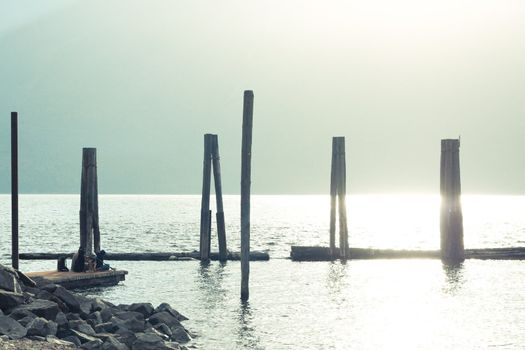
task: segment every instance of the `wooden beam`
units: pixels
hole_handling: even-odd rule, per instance
[[[109,261],[164,261],[191,260],[195,259],[200,260],[200,254],[197,250],[192,252],[152,252],[142,253],[138,252],[130,253],[116,253],[106,252],[106,260]],[[61,257],[71,258],[74,253],[20,253],[20,260],[56,260]],[[270,259],[269,254],[264,251],[250,251],[250,261],[266,261]],[[240,252],[228,252],[227,260],[241,260],[241,256]],[[210,252],[210,260],[220,260],[220,252]]]

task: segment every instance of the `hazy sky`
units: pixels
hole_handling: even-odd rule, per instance
[[[348,192],[438,192],[440,138],[462,137],[461,157],[463,190],[469,193],[525,193],[525,3],[521,0],[269,0],[259,1],[237,0],[139,0],[43,1],[0,0],[0,192],[9,192],[9,116],[12,109],[20,112],[20,190],[27,193],[79,193],[82,146],[98,147],[100,192],[104,193],[199,193],[201,186],[203,133],[219,133],[225,193],[239,193],[242,91],[251,88],[255,94],[253,161],[253,193],[328,193],[331,136],[347,136]]]

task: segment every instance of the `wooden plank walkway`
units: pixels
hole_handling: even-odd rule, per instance
[[[377,249],[355,248],[349,248],[349,259],[439,259],[441,256],[439,250],[399,250]],[[465,259],[500,260],[525,260],[525,247],[511,247],[508,248],[465,249]],[[339,258],[339,248],[334,248],[334,257],[331,256],[329,247],[311,246],[292,246],[290,255],[292,260],[297,261],[328,261]]]
[[[94,287],[115,285],[124,280],[128,272],[124,270],[111,270],[107,271],[87,272],[80,273],[74,272],[45,271],[37,272],[30,272],[25,274],[35,281],[39,286],[51,283],[62,285],[65,288],[70,289]]]
[[[162,252],[140,253],[106,253],[105,261],[162,261],[200,259],[199,252],[196,251],[192,252]],[[73,253],[20,253],[20,260],[55,260],[62,256],[72,257]],[[266,261],[270,259],[268,252],[256,251],[250,251],[250,260],[255,261]],[[227,258],[230,260],[236,261],[240,260],[240,253],[236,252],[229,252]],[[209,256],[210,260],[219,260],[219,252],[211,252]]]

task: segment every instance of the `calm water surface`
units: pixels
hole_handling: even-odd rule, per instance
[[[328,245],[329,198],[325,196],[254,196],[252,204],[252,249],[269,250],[272,261],[251,263],[251,296],[249,304],[243,305],[239,302],[240,266],[238,262],[202,264],[196,261],[172,262],[113,262],[114,266],[130,271],[127,282],[111,288],[88,290],[87,294],[100,295],[115,302],[149,301],[155,304],[166,301],[190,318],[186,325],[196,336],[194,344],[203,349],[466,349],[523,349],[525,345],[525,261],[469,261],[455,268],[444,267],[438,260],[390,260],[295,263],[288,260],[290,245]],[[198,248],[200,200],[198,196],[100,196],[102,248],[115,252],[150,251],[186,251]],[[439,198],[435,196],[396,196],[365,195],[348,197],[350,245],[362,247],[437,249],[439,245]],[[74,251],[78,245],[78,196],[21,196],[21,251]],[[525,196],[463,196],[466,247],[493,247],[525,245]],[[227,195],[225,203],[229,247],[235,251],[239,245],[239,197]],[[9,262],[9,196],[0,196],[0,261]],[[22,270],[42,270],[55,268],[55,262],[22,261]]]

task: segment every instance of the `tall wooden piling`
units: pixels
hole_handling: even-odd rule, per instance
[[[338,204],[339,214],[340,247],[340,258],[348,258],[348,237],[347,220],[346,197],[346,166],[345,143],[345,137],[337,137],[337,149],[336,154],[337,160],[336,167]]]
[[[203,183],[202,188],[201,209],[200,234],[200,256],[201,260],[205,261],[209,259],[210,251],[210,235],[209,237],[210,216],[209,212],[210,202],[211,169],[211,158],[213,139],[213,134],[204,134],[204,149],[203,172]]]
[[[333,258],[336,252],[335,248],[336,224],[337,214],[339,214],[339,257],[346,259],[349,251],[348,244],[347,212],[346,205],[346,170],[345,147],[345,137],[333,137],[332,142],[332,155],[331,170],[330,193],[331,200],[330,207],[330,251]]]
[[[459,139],[445,139],[441,141],[441,158],[440,181],[441,204],[440,221],[441,243],[441,257],[443,261],[454,263],[460,262],[465,259],[465,255],[463,237],[463,221],[461,203],[461,189],[460,170],[459,151],[460,143]]]
[[[98,188],[97,171],[96,148],[83,148],[81,184],[80,219],[80,247],[84,249],[86,256],[92,256],[100,250],[100,237],[98,211]]]
[[[213,135],[212,144],[212,155],[213,171],[215,188],[216,202],[217,211],[216,215],[217,225],[218,240],[219,252],[219,261],[227,261],[227,247],[226,236],[225,221],[223,204],[220,159],[218,139],[218,135]]]
[[[12,208],[11,212],[12,216],[12,267],[15,269],[19,269],[19,216],[18,211],[19,207],[18,188],[18,116],[17,112],[12,112],[11,115],[11,200]]]
[[[253,119],[253,110],[254,96],[253,91],[244,91],[243,112],[242,137],[241,168],[241,300],[246,302],[249,298],[249,275],[250,269],[249,265],[250,247],[250,199],[251,177],[251,155],[252,141]]]
[[[338,144],[336,138],[332,138],[332,154],[331,165],[330,188],[330,246],[330,250],[333,257],[336,246],[335,242],[336,228],[337,190],[337,171],[336,167],[337,161],[336,157]]]

